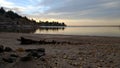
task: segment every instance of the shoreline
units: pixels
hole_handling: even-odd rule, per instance
[[[21,33],[15,32],[17,33],[13,32],[0,32],[0,34],[5,33],[6,34],[10,33],[11,34],[20,34],[33,35],[49,35],[62,36],[72,36],[85,37],[100,37],[113,38],[120,38],[120,36],[101,36],[89,35],[71,35],[67,34],[69,35],[65,34],[44,34],[32,33]]]

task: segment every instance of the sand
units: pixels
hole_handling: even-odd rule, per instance
[[[64,35],[40,34],[32,34],[14,33],[0,33],[0,45],[2,45],[6,47],[10,47],[14,50],[18,49],[16,48],[30,49],[41,48],[45,48],[45,51],[46,55],[42,57],[43,59],[44,57],[45,61],[41,61],[41,59],[34,59],[28,62],[23,62],[18,60],[20,59],[17,59],[17,61],[13,63],[10,63],[0,62],[0,68],[120,68],[120,37],[108,37],[86,36]],[[23,37],[35,40],[42,40],[44,39],[49,41],[49,40],[64,41],[70,42],[76,44],[57,44],[53,45],[53,44],[40,45],[36,44],[28,45],[20,45],[20,42],[16,40],[21,37],[22,35]],[[22,56],[22,52],[20,53],[16,53],[18,54],[21,56]],[[4,54],[6,54],[5,52]]]

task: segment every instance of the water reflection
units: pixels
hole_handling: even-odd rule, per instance
[[[36,30],[44,31],[42,30],[47,31],[53,31],[64,30],[66,28],[64,27],[41,27]]]
[[[50,31],[42,31],[38,30],[34,33],[39,34],[58,34],[71,35],[81,35],[94,36],[115,36],[120,37],[120,31],[119,27],[66,27],[65,30],[59,30],[58,32]]]
[[[21,33],[33,33],[42,32],[46,31],[47,32],[51,31],[56,32],[60,30],[64,31],[63,30],[66,28],[64,27],[41,27],[37,28],[0,28],[0,32],[8,32]]]
[[[120,27],[41,27],[37,28],[33,28],[29,29],[31,28],[27,29],[29,28],[21,29],[20,28],[18,29],[13,28],[15,29],[11,28],[13,29],[8,28],[10,29],[6,29],[4,28],[5,29],[1,28],[0,31],[1,32],[12,32],[23,33],[27,33],[42,34],[57,34],[72,35],[82,35],[97,36],[115,36],[120,37]]]

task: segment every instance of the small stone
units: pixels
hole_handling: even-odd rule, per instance
[[[40,58],[41,61],[45,61],[45,58]]]
[[[84,59],[80,57],[79,60],[83,60]]]
[[[75,62],[72,64],[75,66],[79,66],[79,63]]]
[[[30,53],[29,52],[28,56],[31,56],[39,58],[42,56],[46,55],[45,54],[44,52],[38,52],[34,51]]]
[[[37,63],[37,65],[40,65],[40,63]]]
[[[113,61],[109,61],[109,63],[113,63]]]
[[[9,47],[5,47],[4,51],[9,52],[13,50]]]
[[[24,51],[29,52],[33,52],[38,50],[35,49],[27,49]]]
[[[19,57],[19,56],[15,54],[11,54],[10,56],[13,57]]]
[[[8,58],[3,58],[3,61],[10,63],[12,63],[17,60],[16,59],[15,57],[10,57]]]
[[[80,68],[83,68],[81,65]]]
[[[37,52],[45,52],[45,49],[43,48],[39,48],[38,47]]]
[[[64,55],[63,58],[66,59],[67,59],[67,55]]]
[[[0,45],[0,52],[1,54],[4,50],[4,46],[2,45]]]

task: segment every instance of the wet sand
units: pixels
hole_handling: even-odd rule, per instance
[[[41,59],[34,59],[28,62],[23,62],[19,61],[19,59],[15,62],[14,63],[10,63],[0,62],[0,68],[2,67],[3,68],[120,68],[120,37],[105,37],[87,36],[81,36],[63,35],[59,35],[41,34],[31,34],[13,33],[0,33],[0,45],[2,45],[6,47],[10,47],[14,50],[18,49],[16,48],[30,49],[41,48],[45,48],[45,51],[46,55],[42,57],[46,60],[44,61],[39,60]],[[45,44],[39,45],[40,44],[24,45],[20,45],[20,42],[16,40],[21,37],[22,35],[23,37],[35,40],[42,40],[44,39],[49,41],[49,40],[64,41],[70,42],[74,44],[49,44],[43,45]],[[20,53],[16,53],[18,54],[21,56],[22,56],[22,52]],[[6,54],[8,53],[3,53]]]

